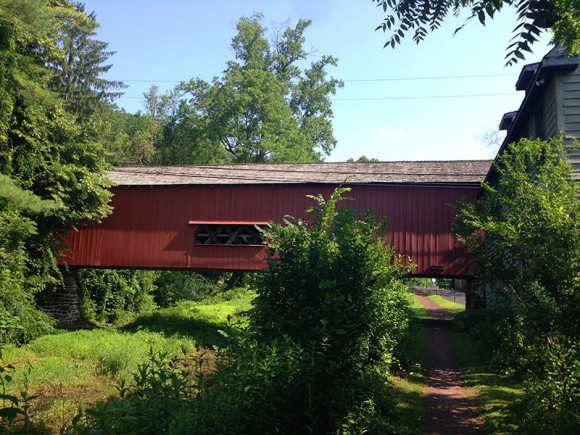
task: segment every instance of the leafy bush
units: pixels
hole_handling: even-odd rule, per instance
[[[188,424],[187,433],[235,433],[242,434],[267,433],[360,433],[366,429],[378,429],[373,433],[390,433],[389,418],[393,405],[388,396],[386,373],[369,367],[348,382],[333,382],[333,389],[326,388],[321,382],[336,375],[328,364],[324,348],[313,343],[303,348],[288,337],[266,343],[246,342],[211,379],[211,387],[204,390],[204,396],[197,408],[198,412]]]
[[[296,433],[360,433],[366,431],[383,434],[394,433],[388,419],[394,406],[389,399],[385,372],[366,370],[355,382],[336,384],[338,390],[328,398],[328,391],[320,387],[321,372],[326,372],[324,353],[314,347],[302,348],[287,338],[264,345],[253,341],[240,342],[234,353],[230,351],[224,356],[218,356],[218,370],[214,373],[205,354],[193,358],[171,357],[166,353],[150,351],[148,361],[140,365],[130,381],[117,385],[121,397],[108,399],[78,416],[75,422],[75,431],[79,433],[123,433],[146,434],[171,433],[212,434]]]
[[[30,270],[28,255],[26,251],[26,240],[35,235],[36,231],[33,222],[29,219],[9,210],[2,210],[3,200],[0,199],[0,346],[7,343],[24,343],[53,330],[53,321],[37,309],[33,295],[42,280]]]
[[[184,355],[180,357],[170,357],[168,353],[154,350],[150,348],[147,361],[139,365],[129,382],[122,381],[116,387],[120,396],[98,403],[94,407],[78,414],[73,421],[74,433],[120,433],[141,434],[188,433],[175,427],[182,427],[183,423],[193,411],[191,407],[194,399],[198,395],[202,379],[203,357],[190,359]]]
[[[153,271],[134,270],[83,269],[79,275],[79,281],[81,296],[81,305],[84,317],[89,320],[104,321],[108,322],[117,320],[122,317],[124,312],[135,313],[147,312],[154,308],[153,293],[156,287],[154,281],[158,273]]]
[[[524,375],[527,394],[522,403],[522,428],[530,432],[571,433],[580,431],[580,350],[578,346],[580,327],[580,223],[580,185],[571,178],[571,166],[561,157],[566,153],[560,141],[555,139],[548,142],[523,139],[509,148],[496,166],[499,177],[496,186],[485,185],[480,210],[471,205],[460,210],[457,230],[460,239],[475,251],[481,273],[491,290],[487,311],[472,323],[472,330],[490,349],[492,359],[501,368]]]
[[[260,277],[254,307],[250,314],[251,325],[259,342],[268,344],[287,339],[300,349],[317,356],[314,364],[301,368],[302,378],[311,379],[321,406],[307,411],[315,416],[307,427],[316,422],[321,432],[337,430],[337,424],[349,413],[361,392],[357,388],[364,373],[375,371],[388,373],[407,331],[409,315],[407,290],[399,278],[411,269],[403,266],[391,247],[386,244],[381,225],[374,222],[371,216],[359,216],[352,209],[336,206],[348,188],[336,189],[327,202],[322,196],[310,197],[316,201],[316,206],[307,211],[315,217],[309,222],[287,216],[285,225],[274,225],[264,233],[269,243],[269,266]],[[290,412],[296,422],[298,412]],[[278,395],[285,396],[285,390],[279,390]],[[304,384],[307,392],[310,384]]]
[[[348,189],[342,188],[335,191],[327,203],[321,196],[312,197],[318,205],[308,211],[315,216],[313,222],[287,217],[285,226],[275,225],[264,234],[269,241],[269,267],[258,282],[258,293],[251,316],[252,324],[260,340],[271,340],[286,336],[302,346],[314,344],[323,348],[327,364],[336,366],[336,372],[344,376],[354,375],[370,364],[384,364],[386,368],[392,361],[392,356],[405,332],[409,315],[406,288],[398,279],[411,268],[403,266],[391,247],[387,245],[380,224],[374,223],[370,216],[357,216],[350,208],[337,208],[337,204]]]
[[[194,272],[162,271],[155,281],[156,290],[154,292],[154,299],[157,305],[161,307],[170,307],[181,301],[199,301],[215,293],[217,285],[198,273]]]

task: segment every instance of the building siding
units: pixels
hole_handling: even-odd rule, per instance
[[[558,111],[556,93],[556,81],[552,80],[548,86],[544,95],[544,126],[545,138],[550,138],[559,134]]]
[[[285,214],[305,218],[305,212],[314,202],[305,196],[322,193],[327,198],[335,187],[331,185],[287,185],[229,186],[116,187],[112,189],[114,213],[101,223],[70,232],[65,241],[69,248],[64,260],[69,266],[90,267],[181,269],[256,270],[265,267],[265,249],[260,246],[201,246],[192,244],[196,227],[189,221],[239,221],[254,222],[273,221],[281,223]],[[413,273],[425,276],[440,274],[444,276],[466,277],[471,275],[471,261],[465,250],[456,243],[452,234],[452,227],[455,211],[450,205],[463,199],[475,202],[479,186],[374,185],[354,185],[349,196],[355,199],[344,203],[359,211],[371,210],[378,219],[387,221],[387,242],[393,245],[397,252],[417,265]],[[443,266],[443,272],[435,272],[434,266]]]
[[[561,75],[560,79],[561,89],[561,95],[564,119],[563,126],[563,133],[568,152],[568,158],[573,167],[575,177],[580,179],[580,150],[577,146],[576,141],[580,139],[580,68],[576,68],[576,70],[570,73]]]

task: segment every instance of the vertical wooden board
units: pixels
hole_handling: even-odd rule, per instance
[[[220,247],[221,251],[196,251],[193,247],[193,231],[188,222],[192,220],[261,221],[273,220],[281,223],[284,215],[290,214],[305,219],[305,210],[315,204],[305,196],[322,193],[327,199],[334,188],[328,185],[269,185],[265,186],[212,186],[122,187],[114,189],[114,213],[101,224],[82,229],[68,239],[72,250],[70,264],[91,266],[185,268],[183,267],[225,268],[253,267],[250,258],[234,247]],[[447,261],[449,267],[465,271],[453,256],[454,246],[451,233],[451,215],[445,204],[457,199],[461,191],[454,188],[392,185],[384,186],[364,186],[356,185],[351,193],[356,198],[355,202],[345,203],[359,210],[372,209],[379,220],[388,217],[388,240],[403,256],[411,256],[420,266],[416,273],[425,274],[429,265]],[[465,189],[474,201],[477,189]],[[211,252],[211,257],[203,258]]]

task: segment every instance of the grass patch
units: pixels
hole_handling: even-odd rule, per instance
[[[477,396],[477,400],[484,418],[484,432],[489,433],[512,433],[518,430],[515,416],[511,408],[515,400],[523,395],[523,389],[516,379],[489,371],[481,359],[481,353],[466,332],[452,331],[452,346],[454,353],[461,368],[462,377],[471,389],[467,392]]]
[[[412,312],[415,319],[428,319],[432,318],[429,315],[427,310],[421,303],[415,295],[411,295],[413,296],[410,299],[410,307]]]
[[[184,338],[174,337],[167,338],[160,334],[146,331],[138,331],[130,333],[114,329],[96,329],[89,331],[64,332],[57,334],[40,337],[22,348],[11,347],[4,349],[3,356],[4,363],[11,363],[18,367],[29,361],[35,366],[43,367],[49,360],[55,363],[54,367],[45,369],[47,373],[53,372],[56,376],[61,370],[57,361],[67,361],[71,367],[82,366],[86,362],[94,366],[94,372],[104,375],[115,376],[120,372],[136,368],[137,364],[143,362],[150,347],[171,353],[191,352],[194,348],[194,343],[190,340]],[[36,377],[32,377],[31,382],[36,382]]]
[[[124,331],[133,332],[143,330],[160,333],[166,337],[184,337],[194,340],[200,347],[221,347],[227,344],[227,337],[236,335],[248,324],[244,313],[251,308],[251,303],[256,294],[246,289],[234,289],[200,302],[194,302],[188,301],[179,303],[176,307],[164,309],[145,315],[141,316],[131,323],[124,327]]]
[[[431,294],[427,297],[434,302],[450,314],[455,315],[465,311],[465,305],[450,301],[436,294]]]
[[[418,372],[407,372],[401,376],[393,377],[392,382],[392,391],[395,398],[395,405],[393,411],[393,425],[396,433],[411,435],[420,435],[424,434],[424,425],[422,413],[423,395],[425,384],[424,378],[422,374]]]
[[[410,323],[408,339],[405,348],[405,367],[398,372],[392,379],[392,392],[395,403],[393,411],[393,424],[396,433],[402,433],[412,435],[419,435],[424,433],[423,410],[423,391],[425,387],[425,382],[421,367],[428,351],[428,331],[422,319],[428,319],[429,315],[425,308],[413,294],[409,299],[411,311],[413,316]]]
[[[164,309],[139,317],[123,328],[102,328],[89,330],[65,331],[41,337],[22,347],[8,346],[3,348],[0,366],[11,364],[16,368],[8,387],[8,394],[19,393],[27,382],[29,395],[39,396],[33,402],[32,412],[34,416],[33,421],[37,424],[46,426],[51,433],[58,433],[68,424],[79,408],[92,405],[97,401],[117,394],[113,385],[131,378],[138,365],[147,361],[150,348],[173,355],[189,354],[194,355],[199,347],[221,346],[225,341],[224,335],[238,334],[246,321],[242,313],[251,307],[251,302],[255,294],[247,289],[230,291],[202,302],[183,302],[175,307]]]
[[[407,361],[407,365],[413,370],[419,371],[422,364],[426,357],[428,350],[428,331],[423,320],[426,319],[430,319],[428,312],[424,306],[419,301],[415,295],[411,295],[409,299],[412,316],[409,329],[408,339],[405,350]]]

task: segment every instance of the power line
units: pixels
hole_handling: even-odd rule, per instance
[[[346,79],[342,81],[346,82],[368,82],[391,81],[402,81],[425,80],[455,79],[462,78],[482,78],[493,77],[516,76],[513,74],[481,74],[477,75],[467,75],[445,76],[436,76],[414,77],[385,78],[363,79]]]
[[[504,77],[513,77],[517,74],[509,74],[486,74],[464,75],[436,76],[403,77],[390,77],[380,78],[358,79],[344,79],[343,82],[370,82],[393,81],[405,81],[428,80],[442,80],[451,79],[474,78]],[[186,80],[165,80],[143,79],[120,79],[119,81],[131,83],[180,83]]]
[[[331,101],[372,101],[395,100],[408,100],[431,99],[458,98],[466,98],[487,97],[510,96],[515,96],[518,94],[512,93],[498,93],[494,94],[474,94],[452,95],[445,95],[423,96],[394,97],[380,97],[358,98],[335,98]]]
[[[345,98],[331,98],[331,101],[374,101],[397,100],[409,100],[432,99],[459,98],[468,98],[489,97],[512,96],[516,96],[519,94],[513,93],[497,93],[493,94],[470,94],[448,95],[419,96],[388,97],[375,97]],[[144,99],[144,97],[132,96],[120,96],[119,99]]]

